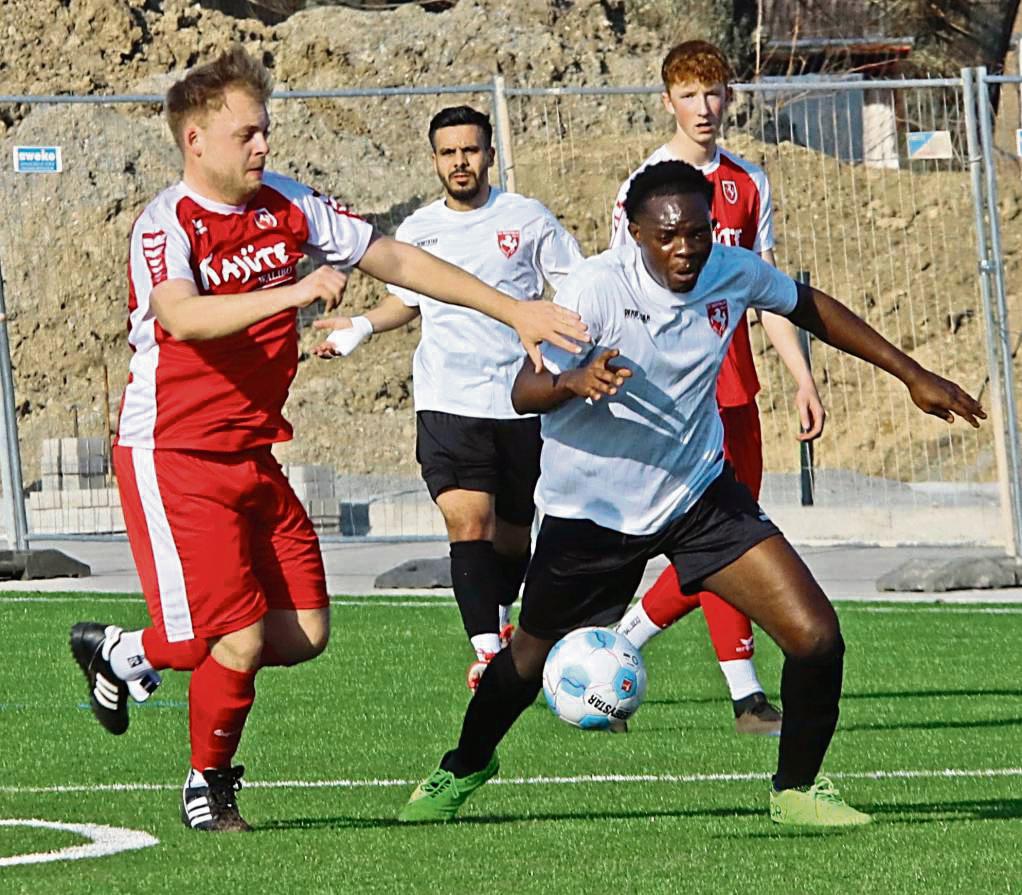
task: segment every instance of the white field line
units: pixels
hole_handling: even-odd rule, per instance
[[[20,826],[51,829],[72,833],[90,840],[87,844],[69,846],[55,851],[14,855],[0,858],[0,867],[102,857],[129,850],[135,850],[157,845],[159,840],[145,832],[130,829],[91,824],[73,824],[34,819],[0,819],[0,827]]]
[[[891,604],[880,606],[863,606],[851,601],[839,601],[843,612],[887,613],[926,612],[946,614],[988,614],[1003,615],[1022,614],[1022,605],[983,606],[943,603],[939,605],[927,605],[919,603]],[[387,595],[381,595],[362,598],[331,598],[331,606],[379,608],[457,608],[454,598],[448,594],[432,596],[424,595],[409,599],[396,599]],[[68,603],[79,602],[125,604],[145,602],[140,596],[128,595],[122,597],[94,596],[87,592],[57,596],[23,595],[9,592],[0,594],[0,604]],[[993,596],[989,602],[994,603],[999,602]]]
[[[489,785],[531,786],[536,785],[579,785],[617,783],[630,784],[653,783],[674,784],[722,783],[765,781],[771,779],[769,773],[722,773],[675,775],[628,775],[624,774],[495,778]],[[1022,777],[1022,767],[982,769],[925,769],[837,772],[827,775],[834,779],[851,780],[1001,778]],[[180,783],[123,783],[44,786],[0,786],[0,793],[16,795],[166,791],[180,789]],[[349,789],[406,787],[415,785],[419,780],[400,779],[289,780],[245,782],[245,789]]]
[[[330,605],[335,606],[381,608],[457,608],[452,596],[418,597],[414,600],[399,600],[384,596],[361,599],[330,599]],[[134,596],[115,597],[105,596],[96,597],[84,592],[79,594],[72,594],[61,596],[21,596],[9,594],[0,594],[0,605],[4,604],[89,602],[93,603],[138,604],[145,603],[142,598]]]

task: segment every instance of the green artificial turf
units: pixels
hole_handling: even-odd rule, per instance
[[[412,789],[456,739],[467,698],[463,674],[471,656],[452,600],[433,598],[336,598],[333,641],[324,656],[300,668],[264,670],[238,758],[248,768],[238,804],[257,832],[250,835],[207,835],[185,829],[179,821],[179,790],[188,766],[186,675],[170,672],[150,703],[132,707],[131,728],[119,739],[104,732],[89,714],[85,682],[66,649],[69,625],[84,618],[140,626],[146,619],[140,598],[86,594],[0,595],[4,658],[0,666],[0,818],[98,824],[146,832],[160,840],[154,847],[80,860],[0,867],[0,893],[146,892],[451,893],[654,893],[1009,892],[1020,879],[1022,681],[1015,656],[1022,634],[1022,608],[838,605],[848,650],[841,721],[825,766],[848,802],[875,815],[874,826],[849,832],[795,833],[773,826],[767,816],[768,777],[776,761],[777,740],[735,736],[729,700],[700,616],[685,620],[646,648],[649,693],[628,734],[584,733],[556,721],[541,699],[519,721],[500,748],[502,771],[467,803],[458,821],[444,826],[402,826],[393,817]],[[73,832],[0,825],[0,858],[88,843]],[[781,660],[777,649],[760,634],[756,663],[769,696],[776,697]]]

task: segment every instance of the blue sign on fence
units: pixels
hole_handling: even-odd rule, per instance
[[[13,153],[14,171],[21,173],[59,173],[62,169],[62,163],[61,146],[13,146]]]

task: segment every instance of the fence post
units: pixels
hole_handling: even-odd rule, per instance
[[[0,473],[6,506],[6,511],[11,527],[8,533],[13,542],[11,546],[20,551],[27,550],[28,530],[15,405],[13,375],[7,326],[7,320],[2,269],[0,269],[0,386],[3,404],[2,421],[4,446],[0,454]]]
[[[1001,243],[998,198],[997,175],[993,151],[994,143],[991,108],[986,67],[978,67],[975,72],[981,152],[985,176],[987,216],[990,249],[988,265],[993,287],[994,326],[993,333],[998,356],[1001,385],[1001,403],[1004,415],[1002,428],[1005,435],[1008,480],[1011,503],[1012,543],[1014,556],[1022,555],[1022,447],[1019,442],[1018,416],[1004,272],[1004,261]]]
[[[495,132],[497,144],[498,170],[501,188],[510,192],[517,192],[513,155],[510,120],[505,89],[505,81],[502,75],[495,75],[493,79],[493,104],[495,123]]]
[[[800,497],[802,506],[814,506],[814,466],[813,445],[811,441],[800,442]],[[811,370],[811,334],[806,330],[798,328],[799,343],[806,362]],[[799,271],[795,279],[807,286],[811,285],[811,275],[809,271]]]
[[[976,88],[973,68],[962,69],[963,89],[963,104],[965,112],[968,159],[974,214],[974,227],[976,236],[980,293],[983,306],[988,375],[990,383],[990,424],[993,430],[995,459],[997,467],[1001,510],[1005,544],[1010,553],[1017,556],[1012,495],[1008,466],[1002,397],[1003,391],[995,336],[997,325],[993,309],[991,281],[992,264],[989,257],[986,232],[985,201],[977,108]]]

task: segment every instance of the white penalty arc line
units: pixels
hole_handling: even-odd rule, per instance
[[[637,784],[646,783],[681,784],[769,781],[771,774],[763,772],[676,775],[650,774],[628,775],[624,774],[562,776],[504,777],[490,781],[490,785],[530,786],[535,785]],[[1022,767],[982,769],[920,769],[835,772],[828,775],[831,779],[859,780],[965,779],[1022,777]],[[43,786],[0,786],[0,793],[19,795],[164,791],[180,789],[180,784],[148,783]],[[417,784],[418,780],[405,779],[331,780],[246,781],[245,789],[348,789],[405,787]]]
[[[72,833],[90,840],[87,844],[69,846],[51,851],[19,854],[0,858],[0,867],[96,858],[158,845],[159,840],[145,832],[130,829],[93,824],[62,823],[38,819],[0,819],[0,827],[24,827],[48,829]]]

